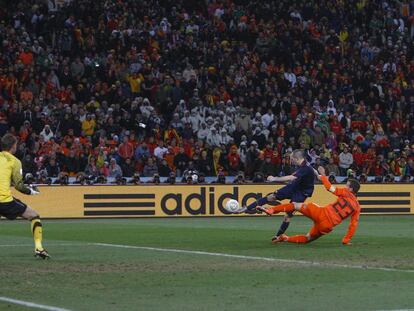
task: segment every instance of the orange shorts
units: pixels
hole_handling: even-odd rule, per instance
[[[333,229],[333,225],[325,213],[325,208],[317,205],[313,203],[306,203],[301,206],[300,212],[304,215],[313,220],[314,224],[310,230],[311,237],[318,237],[330,233]]]

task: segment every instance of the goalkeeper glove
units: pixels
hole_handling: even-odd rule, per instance
[[[29,187],[30,191],[30,195],[36,195],[40,194],[40,192],[36,186],[30,185]]]

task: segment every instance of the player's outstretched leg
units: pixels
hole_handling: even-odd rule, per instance
[[[22,217],[31,221],[31,231],[34,239],[35,247],[35,257],[40,257],[38,258],[46,259],[50,258],[50,256],[42,244],[43,233],[42,230],[43,229],[40,217],[36,211],[29,207],[28,206],[26,210],[23,214]]]
[[[312,235],[309,233],[306,235],[299,235],[293,236],[281,235],[281,237],[282,241],[290,243],[302,244],[306,244],[311,242],[317,239],[321,236],[320,234]]]
[[[269,203],[268,197],[264,197],[242,208],[242,211],[245,212],[254,211],[258,206],[260,207]]]
[[[281,203],[278,201],[277,200],[275,193],[271,194],[266,197],[261,198],[250,204],[241,208],[240,212],[252,212],[256,210],[262,212],[264,211],[263,208],[259,209],[256,207],[261,207],[264,205],[270,204],[277,205]]]
[[[293,243],[305,244],[309,242],[308,237],[306,235],[302,235],[290,236],[283,235],[282,238],[282,240],[286,242]]]
[[[286,204],[282,204],[275,206],[274,206],[267,208],[261,208],[260,210],[264,211],[266,214],[270,215],[277,214],[283,212],[290,213],[294,211],[295,209],[295,204],[293,203],[288,203]]]

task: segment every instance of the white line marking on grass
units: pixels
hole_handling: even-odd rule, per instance
[[[39,309],[43,310],[54,311],[69,311],[71,310],[52,306],[51,306],[34,303],[26,301],[19,300],[0,296],[0,301],[6,302],[27,307]]]
[[[384,271],[395,272],[414,273],[414,270],[407,270],[391,268],[382,267],[378,267],[358,265],[352,265],[321,262],[300,260],[289,259],[285,259],[270,257],[265,257],[251,256],[231,254],[210,252],[202,251],[189,250],[175,249],[164,248],[148,247],[141,246],[123,245],[118,244],[96,243],[90,243],[90,245],[94,245],[98,246],[131,249],[147,250],[151,251],[166,252],[188,254],[221,257],[233,258],[247,260],[254,260],[270,262],[274,262],[289,263],[305,265],[339,268],[357,269],[370,270],[379,270]]]
[[[272,262],[291,263],[296,264],[325,267],[354,269],[371,270],[376,270],[394,272],[414,273],[414,270],[379,267],[359,265],[352,265],[332,263],[324,262],[310,261],[269,257],[265,257],[242,255],[222,253],[211,252],[191,250],[161,248],[140,246],[126,245],[102,243],[58,243],[54,244],[48,243],[48,246],[97,246],[130,249],[136,249],[153,251],[177,253],[209,256],[233,258],[247,260],[254,260]],[[0,244],[0,247],[25,247],[34,246],[31,244],[14,244],[4,245]],[[389,310],[392,311],[414,311],[414,309],[408,309],[406,310]]]

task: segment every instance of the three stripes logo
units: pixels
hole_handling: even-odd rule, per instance
[[[155,194],[84,194],[84,216],[155,216]]]
[[[410,213],[411,204],[410,199],[410,192],[358,192],[358,199],[361,206],[361,212],[366,213]]]

